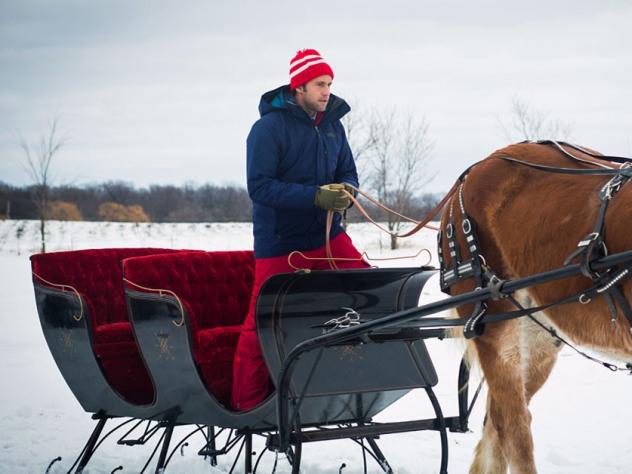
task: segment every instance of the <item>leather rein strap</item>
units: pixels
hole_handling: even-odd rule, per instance
[[[539,170],[549,172],[561,174],[578,175],[609,176],[614,176],[621,175],[627,177],[632,177],[632,168],[625,166],[627,162],[622,164],[622,167],[618,168],[585,169],[568,168],[560,167],[555,167],[532,163],[507,156],[499,156],[498,158],[506,161],[515,163]]]
[[[422,220],[418,221],[397,212],[389,208],[354,186],[348,185],[358,194],[363,196],[380,208],[397,216],[403,219],[416,224],[414,228],[403,234],[398,234],[390,231],[370,217],[368,213],[362,205],[353,194],[345,190],[343,191],[349,198],[363,216],[371,223],[383,231],[394,237],[401,238],[405,238],[413,235],[425,227],[438,231],[438,228],[429,224],[437,215],[457,190],[463,175],[461,176],[444,197]],[[337,270],[336,260],[340,260],[334,256],[331,249],[330,234],[333,223],[334,212],[338,211],[329,210],[327,213],[325,236],[325,245],[326,257],[331,268]]]

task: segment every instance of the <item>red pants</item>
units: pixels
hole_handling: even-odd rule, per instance
[[[233,368],[232,405],[235,410],[244,411],[253,408],[267,397],[274,389],[261,351],[256,332],[255,311],[256,300],[262,285],[267,279],[276,274],[293,272],[295,270],[289,265],[286,256],[256,259],[254,284],[250,301],[249,311],[244,322],[235,353]],[[359,259],[355,261],[339,261],[335,264],[340,268],[365,268],[369,267],[368,263],[361,259],[361,255],[353,245],[347,233],[342,232],[331,241],[332,253],[334,257]],[[293,264],[301,268],[307,268],[317,270],[325,270],[330,268],[328,261],[310,261],[295,255],[292,259]],[[325,246],[317,249],[303,252],[307,257],[325,257]]]

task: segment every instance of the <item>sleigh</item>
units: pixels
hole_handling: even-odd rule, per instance
[[[65,381],[85,411],[92,413],[97,425],[69,471],[81,473],[105,438],[123,432],[116,443],[130,446],[156,442],[155,472],[163,472],[174,452],[186,441],[171,445],[174,426],[191,425],[190,435],[202,440],[198,453],[216,463],[219,456],[237,452],[232,470],[241,457],[244,472],[253,472],[252,436],[266,436],[266,449],[287,454],[293,472],[299,472],[303,444],[340,439],[354,439],[389,473],[392,469],[375,441],[380,435],[420,430],[438,430],[442,449],[440,472],[447,472],[447,430],[466,432],[469,412],[467,367],[462,363],[458,377],[459,416],[445,417],[432,388],[439,381],[424,342],[426,338],[447,336],[442,329],[420,330],[412,326],[388,327],[340,339],[336,335],[380,321],[387,315],[417,308],[424,283],[436,272],[430,267],[306,272],[278,275],[265,282],[257,302],[258,334],[269,371],[277,390],[255,408],[241,413],[230,408],[233,357],[242,322],[247,312],[254,271],[254,259],[251,251],[206,252],[159,249],[106,249],[40,254],[31,257],[37,307],[46,341]],[[372,419],[411,390],[424,390],[436,417],[379,424]],[[325,342],[295,358],[297,347],[322,337]],[[119,420],[118,426],[103,435],[107,420]],[[221,447],[218,434],[231,430]]]
[[[446,328],[465,325],[465,320],[433,317],[439,311],[492,298],[490,290],[482,289],[418,307],[422,287],[436,270],[429,268],[408,268],[299,272],[274,276],[263,286],[257,304],[258,334],[276,390],[258,406],[247,412],[235,412],[229,405],[232,359],[242,320],[246,313],[253,273],[253,257],[250,251],[209,252],[160,249],[106,249],[33,255],[32,260],[37,307],[46,341],[65,380],[82,407],[98,422],[69,472],[81,472],[105,438],[116,432],[125,432],[116,443],[130,446],[144,444],[157,437],[155,472],[163,472],[175,451],[192,436],[203,439],[198,453],[216,463],[218,457],[238,450],[231,471],[241,457],[244,472],[253,472],[252,436],[266,436],[266,449],[287,454],[294,472],[299,472],[302,448],[305,443],[343,439],[357,440],[386,473],[393,470],[375,441],[381,435],[421,430],[438,430],[442,451],[439,472],[447,472],[447,432],[466,432],[468,417],[477,396],[468,399],[468,368],[462,362],[458,376],[458,416],[445,417],[432,388],[439,381],[424,342],[428,338],[447,338]],[[375,416],[413,389],[424,390],[436,416],[432,418],[382,423],[373,422]],[[578,264],[505,284],[504,291],[510,292],[546,281],[569,277],[581,272]],[[632,252],[624,252],[595,263],[596,268],[632,261]],[[170,445],[174,426],[191,425],[191,433],[175,446]],[[104,436],[105,422],[116,419],[123,420]],[[219,433],[231,430],[223,445],[218,445]],[[497,318],[520,317],[514,313]]]

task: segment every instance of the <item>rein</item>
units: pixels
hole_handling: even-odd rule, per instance
[[[351,185],[349,185],[356,193],[361,195],[378,207],[388,212],[412,223],[416,224],[417,227],[409,232],[409,234],[402,235],[398,235],[389,231],[371,218],[365,209],[353,194],[349,193],[345,190],[346,193],[357,207],[360,213],[370,222],[391,235],[398,237],[404,237],[413,234],[423,227],[426,227],[435,230],[439,230],[438,227],[430,225],[431,224],[420,225],[420,221],[414,219],[399,213],[396,211],[384,205],[363,191]],[[436,207],[430,211],[430,215],[435,211]]]
[[[531,143],[554,146],[563,152],[567,156],[577,161],[582,161],[593,164],[598,164],[593,162],[589,162],[581,159],[567,152],[561,145],[565,146],[581,152],[591,157],[612,162],[623,163],[632,161],[632,158],[609,155],[602,155],[589,150],[577,145],[569,143],[563,141],[559,142],[554,140],[540,140],[530,142]],[[522,143],[529,143],[528,141]]]
[[[621,167],[617,168],[591,169],[580,169],[548,166],[529,162],[506,156],[499,156],[498,158],[506,161],[515,163],[543,171],[562,174],[579,175],[608,176],[614,176],[621,175],[627,177],[632,177],[632,169],[627,166],[630,162],[621,163]]]
[[[452,196],[458,189],[459,181],[463,175],[461,176],[439,203],[419,221],[406,216],[394,210],[389,208],[355,186],[349,185],[355,193],[362,195],[378,207],[405,220],[416,224],[414,228],[403,234],[392,232],[371,218],[366,210],[354,195],[346,190],[341,191],[352,200],[351,201],[365,218],[368,221],[386,233],[393,237],[400,238],[405,238],[413,235],[425,227],[435,230],[439,230],[439,228],[429,224],[432,220],[441,210]],[[339,269],[335,261],[351,260],[334,257],[331,249],[330,234],[333,223],[334,212],[338,211],[329,210],[326,217],[325,244],[326,257],[324,259],[328,261],[331,269]],[[389,257],[391,258],[371,259],[372,260],[394,260],[412,257]],[[288,257],[288,265],[293,266],[290,262],[290,257],[296,252],[292,252]],[[421,251],[414,256],[420,255]]]

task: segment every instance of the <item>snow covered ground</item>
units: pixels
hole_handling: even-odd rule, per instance
[[[53,362],[42,334],[35,308],[28,256],[38,250],[38,223],[33,221],[0,221],[0,400],[0,473],[44,473],[49,462],[57,456],[64,458],[50,470],[57,474],[67,471],[93,426],[93,422],[74,399]],[[614,374],[564,349],[550,380],[532,402],[533,424],[537,462],[541,473],[630,473],[632,464],[631,398],[632,378],[621,373]],[[102,247],[145,246],[208,249],[246,249],[252,247],[251,226],[247,224],[139,224],[50,222],[49,226],[48,251]],[[437,432],[382,436],[380,445],[398,474],[438,473],[440,450]],[[360,450],[350,441],[339,441],[305,445],[302,471],[311,474],[338,473],[342,462],[346,464],[342,474],[360,473],[362,469]],[[436,391],[446,415],[456,415],[456,378],[461,349],[454,341],[429,341],[428,345],[440,379]],[[388,251],[388,240],[375,228],[359,224],[350,226],[349,232],[357,246],[375,257],[414,255],[421,248],[429,248],[434,255],[434,232],[420,232],[396,252]],[[124,465],[122,472],[139,472],[152,446],[145,449],[121,447],[106,441],[84,473],[109,473],[119,465]],[[471,434],[449,434],[450,473],[465,473],[481,429],[484,403],[479,403],[471,418]],[[168,473],[220,473],[229,471],[232,458],[227,456],[214,468],[193,453],[198,449],[193,443],[172,459]],[[424,394],[413,392],[381,414],[379,420],[393,420],[432,415]],[[426,302],[441,298],[437,280],[433,277],[424,291],[423,298]],[[376,263],[380,266],[406,266],[423,264],[425,257],[413,259]],[[258,472],[271,472],[274,457],[268,453],[263,459]],[[288,472],[287,466],[280,461],[277,472]],[[370,465],[369,472],[381,472],[376,465]],[[187,432],[179,428],[175,441]],[[259,451],[264,443],[258,440],[254,450]]]

